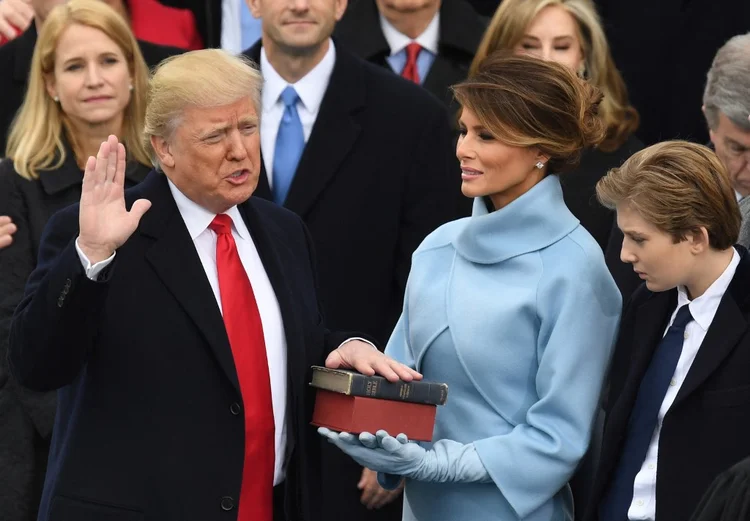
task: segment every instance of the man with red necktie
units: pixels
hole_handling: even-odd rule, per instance
[[[81,202],[53,216],[42,239],[39,261],[14,318],[9,339],[9,369],[21,384],[36,390],[59,389],[59,405],[39,520],[95,519],[181,521],[188,519],[244,521],[318,520],[320,447],[310,422],[314,398],[308,385],[311,366],[348,367],[394,380],[420,378],[418,373],[386,357],[360,336],[326,330],[318,302],[311,240],[299,216],[272,203],[253,197],[260,171],[258,121],[261,75],[244,60],[219,50],[191,52],[164,63],[153,76],[145,128],[156,168],[139,187],[124,193],[125,147],[112,135],[86,164]],[[354,354],[366,360],[351,366]]]
[[[389,69],[410,81],[422,86],[450,108],[451,115],[455,114],[458,107],[454,104],[450,86],[464,80],[486,25],[466,0],[361,0],[350,4],[342,20],[337,24],[334,35],[337,41],[361,58]]]

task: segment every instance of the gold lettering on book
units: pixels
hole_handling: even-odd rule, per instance
[[[378,381],[376,380],[369,380],[366,385],[366,395],[369,396],[375,396],[377,395],[378,387]]]

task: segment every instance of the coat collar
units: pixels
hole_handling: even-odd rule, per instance
[[[53,170],[44,170],[39,173],[39,180],[44,191],[49,195],[54,195],[75,186],[81,186],[83,179],[83,172],[77,164],[72,150],[65,139],[63,139],[63,145],[65,153],[65,159],[61,167]],[[134,184],[136,184],[144,180],[150,169],[134,160],[127,162],[125,177]]]
[[[355,55],[360,56],[369,61],[384,58],[390,54],[390,48],[380,27],[378,10],[374,0],[361,0],[350,5],[343,20],[338,24],[336,32]],[[443,0],[440,9],[440,23],[438,44],[439,54],[450,54],[456,52],[472,57],[476,51],[485,28],[484,24],[468,2],[464,0]]]
[[[490,213],[482,198],[475,199],[472,215],[466,226],[454,240],[453,244],[459,254],[471,262],[487,264],[497,263],[522,254],[540,250],[559,240],[570,233],[579,225],[579,221],[575,218],[564,203],[559,178],[552,173],[523,195],[503,208]]]

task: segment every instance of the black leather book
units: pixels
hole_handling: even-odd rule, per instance
[[[339,369],[330,369],[318,366],[313,366],[312,381],[310,385],[316,388],[353,396],[361,396],[382,399],[434,405],[444,405],[447,399],[448,387],[446,383],[429,382],[424,380],[408,382],[399,381],[393,383],[380,376],[367,376],[355,371]]]

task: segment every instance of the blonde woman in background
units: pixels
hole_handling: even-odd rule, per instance
[[[597,87],[605,95],[598,110],[606,130],[605,140],[599,145],[585,152],[578,168],[562,180],[565,203],[604,250],[607,245],[614,222],[614,214],[600,205],[595,199],[595,184],[610,168],[618,167],[633,153],[644,147],[634,136],[639,120],[638,113],[629,103],[625,84],[613,61],[602,25],[593,2],[589,0],[504,0],[496,11],[480,44],[470,70],[472,75],[486,56],[500,49],[512,50],[520,54],[530,54],[565,65]]]
[[[150,169],[148,157],[141,140],[144,118],[148,71],[136,41],[127,24],[114,10],[98,0],[73,0],[54,9],[44,24],[35,47],[25,100],[12,125],[5,158],[0,164],[0,214],[10,217],[17,228],[11,244],[0,250],[0,413],[0,459],[3,463],[0,475],[0,518],[4,521],[27,521],[36,517],[56,408],[56,393],[35,393],[21,388],[8,374],[6,363],[8,333],[14,309],[21,299],[26,279],[35,267],[40,241],[45,224],[54,212],[80,200],[84,167],[88,157],[96,154],[100,144],[111,134],[117,135],[125,144],[130,155],[125,184],[130,187],[143,179]]]

